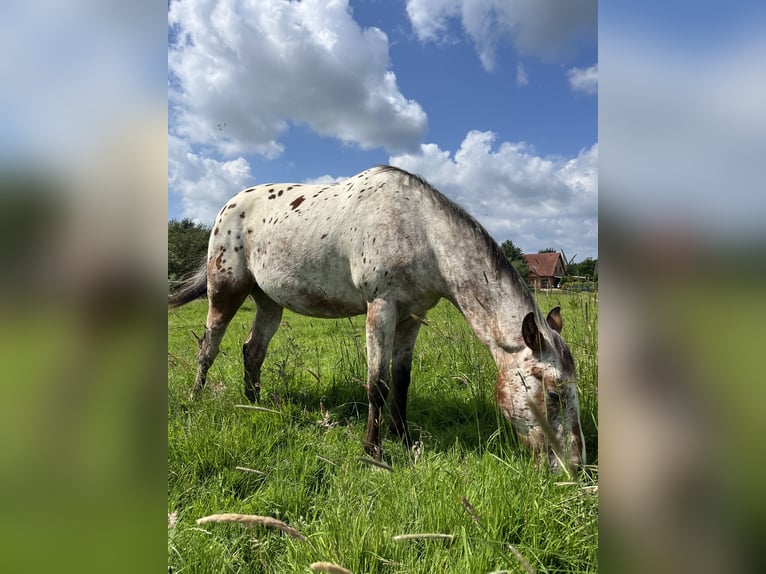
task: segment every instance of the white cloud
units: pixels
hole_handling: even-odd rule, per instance
[[[517,66],[517,74],[516,78],[517,82],[517,85],[522,86],[526,86],[529,82],[527,73],[523,63],[519,62]]]
[[[586,69],[574,67],[568,70],[567,75],[571,88],[575,91],[580,91],[589,94],[595,94],[598,90],[598,63]]]
[[[305,179],[304,183],[309,185],[316,184],[320,184],[324,185],[338,183],[349,178],[346,176],[340,176],[338,177],[327,174],[321,176]]]
[[[421,175],[441,191],[462,205],[484,225],[499,243],[508,238],[524,249],[531,251],[548,247],[564,249],[570,258],[576,254],[581,258],[597,255],[598,144],[583,150],[575,158],[539,157],[530,146],[524,143],[504,142],[494,149],[495,135],[491,132],[472,131],[467,134],[458,151],[452,154],[433,144],[423,144],[418,154],[403,154],[389,158],[392,164]]]
[[[597,27],[597,0],[489,0],[407,0],[407,12],[415,32],[421,41],[443,41],[448,32],[448,24],[451,19],[459,18],[465,31],[473,41],[483,66],[489,70],[494,69],[496,48],[504,41],[511,41],[515,47],[523,53],[536,55],[547,60],[557,60],[566,55],[574,40],[583,35],[595,39]]]
[[[213,145],[219,152],[231,157],[252,152],[275,158],[284,150],[278,140],[291,124],[304,124],[317,133],[368,148],[383,147],[393,153],[416,148],[425,132],[427,121],[425,113],[417,102],[405,98],[399,90],[395,74],[389,68],[388,37],[375,27],[362,29],[353,19],[347,0],[325,0],[237,2],[233,0],[201,0],[186,2],[176,0],[170,4],[169,21],[175,39],[169,53],[171,119],[173,131],[194,144]]]
[[[188,142],[169,134],[168,145],[168,181],[170,188],[181,196],[183,216],[205,224],[211,224],[222,205],[232,196],[254,182],[248,162],[242,157],[226,161],[220,161],[206,156],[201,152],[194,152]]]

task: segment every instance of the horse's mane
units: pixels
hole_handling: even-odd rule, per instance
[[[463,223],[487,248],[490,263],[496,272],[510,274],[524,292],[529,293],[517,271],[511,264],[496,242],[485,228],[472,216],[466,210],[439,191],[420,175],[411,173],[403,169],[388,165],[380,165],[377,169],[387,172],[394,172],[406,177],[413,179],[423,187],[431,196],[434,201],[444,208],[451,218]]]

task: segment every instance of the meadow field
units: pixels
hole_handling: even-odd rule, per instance
[[[241,347],[254,317],[255,303],[247,302],[230,325],[200,401],[192,404],[188,398],[195,377],[197,344],[193,333],[201,334],[208,304],[201,300],[168,312],[168,572],[221,572],[308,573],[313,562],[335,563],[354,573],[596,572],[598,568],[597,373],[598,293],[540,293],[536,296],[543,312],[561,304],[565,336],[577,362],[583,430],[590,464],[578,479],[551,474],[519,446],[510,427],[495,408],[492,392],[496,376],[494,363],[457,310],[444,300],[430,312],[415,349],[408,415],[412,436],[421,443],[419,450],[406,449],[383,433],[385,470],[365,462],[362,442],[367,415],[364,317],[341,320],[319,320],[286,313],[270,348],[263,371],[260,411],[235,407],[247,403],[244,396]],[[197,519],[220,512],[273,517],[299,531],[302,539],[263,525],[244,526],[236,523],[195,523]],[[450,537],[399,539],[401,535],[429,533]]]

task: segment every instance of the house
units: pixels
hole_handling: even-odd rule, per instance
[[[530,285],[536,288],[554,288],[558,287],[561,279],[565,274],[566,267],[565,262],[561,254],[557,252],[545,252],[547,253],[527,254],[524,255],[529,268],[529,273],[528,280]]]

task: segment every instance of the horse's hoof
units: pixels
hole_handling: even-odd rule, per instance
[[[258,389],[247,389],[246,387],[245,392],[246,397],[251,404],[255,403],[259,401],[259,396],[260,394]]]
[[[371,443],[365,442],[364,449],[366,453],[373,459],[378,461],[382,459],[382,450],[380,446]]]

